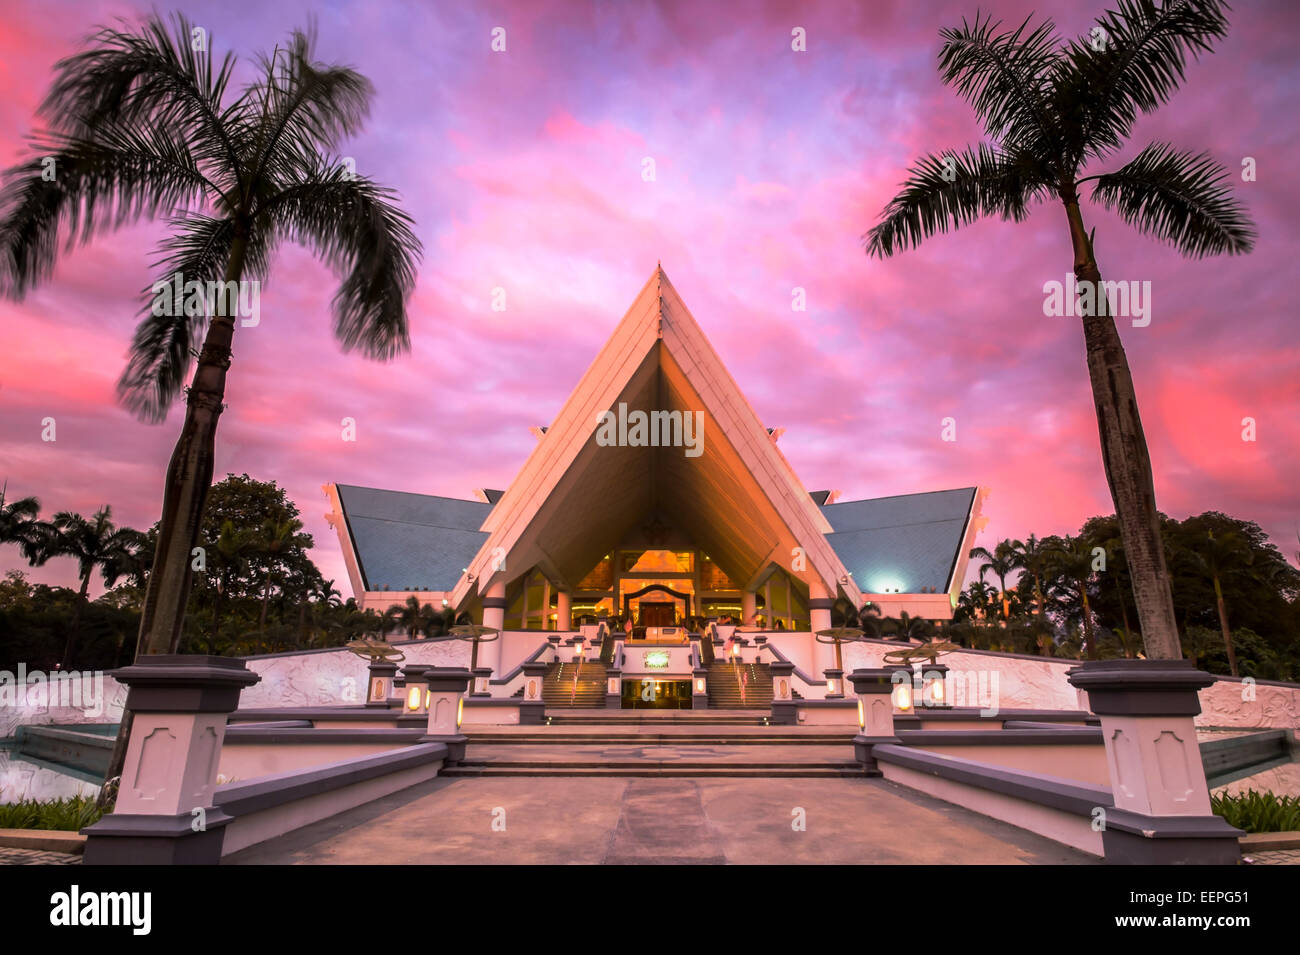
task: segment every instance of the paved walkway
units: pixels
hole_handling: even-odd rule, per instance
[[[878,779],[597,778],[546,777],[528,780],[490,778],[436,779],[226,858],[231,864],[689,864],[693,863],[1088,864],[1100,861],[1018,829]],[[801,817],[807,825],[803,832],[791,827]]]
[[[39,850],[0,847],[0,865],[37,865],[50,864],[73,865],[82,864],[82,854],[54,852]]]

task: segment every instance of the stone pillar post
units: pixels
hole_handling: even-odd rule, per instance
[[[1087,692],[1091,711],[1100,716],[1115,806],[1104,813],[1103,846],[1107,864],[1235,864],[1239,858],[1238,831],[1212,812],[1194,721],[1200,710],[1198,691],[1214,682],[1212,675],[1197,670],[1186,660],[1122,660],[1091,661],[1067,672],[1070,684]]]
[[[134,717],[114,812],[83,831],[87,838],[83,863],[91,865],[172,864],[216,864],[220,860],[225,826],[233,820],[214,805],[213,799],[228,715],[237,708],[240,691],[261,679],[236,658],[195,655],[155,655],[109,674],[129,688],[126,705]]]
[[[564,631],[572,629],[571,593],[560,589],[557,593],[557,630]]]
[[[895,685],[895,674],[901,672],[906,673],[909,668],[898,666],[888,666],[877,668],[855,669],[848,677],[857,698],[860,733],[854,739],[855,757],[863,764],[868,776],[880,776],[881,772],[872,754],[874,745],[900,742],[894,731],[894,708],[892,695]]]
[[[622,694],[622,672],[620,667],[608,667],[607,672],[607,683],[605,703],[607,708],[621,708]]]
[[[524,678],[524,693],[519,707],[520,725],[542,725],[545,721],[545,706],[543,692],[543,686],[547,664],[540,661],[522,663]]]
[[[832,667],[824,670],[824,674],[826,681],[826,690],[825,699],[843,699],[845,695],[844,689],[843,670]]]
[[[488,697],[491,695],[490,690],[490,681],[492,670],[488,667],[476,667],[471,671],[473,675],[473,683],[470,695],[476,697]]]
[[[692,670],[692,709],[708,709],[707,679],[709,672],[708,668],[698,667]]]
[[[771,722],[775,725],[795,725],[797,721],[797,710],[793,695],[793,679],[794,663],[778,660],[769,665],[773,683],[773,694]]]
[[[459,668],[431,667],[424,671],[423,676],[427,689],[427,723],[426,736],[421,738],[422,742],[436,741],[445,743],[448,747],[447,763],[454,763],[463,760],[467,738],[460,730],[463,716],[464,696],[473,676],[469,670]]]
[[[369,676],[365,706],[372,708],[388,708],[390,699],[392,695],[393,682],[398,668],[396,663],[384,661],[375,661],[368,666]]]

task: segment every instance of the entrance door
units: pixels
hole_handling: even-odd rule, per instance
[[[643,602],[639,603],[639,625],[647,627],[656,627],[673,626],[675,622],[676,605],[672,602]]]

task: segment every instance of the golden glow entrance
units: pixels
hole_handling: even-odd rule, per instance
[[[624,679],[622,689],[622,709],[692,709],[692,689],[690,680],[659,679]]]

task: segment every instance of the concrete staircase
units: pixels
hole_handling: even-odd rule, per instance
[[[736,664],[728,662],[716,661],[708,667],[707,684],[708,705],[712,709],[770,709],[773,695],[770,667],[766,664]]]
[[[552,716],[550,725],[535,727],[504,726],[470,730],[466,757],[457,765],[444,767],[439,775],[458,777],[506,776],[599,777],[862,777],[863,769],[853,758],[852,730],[828,727],[777,727],[764,724],[764,716],[750,713],[710,714],[703,711],[665,711],[672,715],[647,717],[627,715],[569,714]]]
[[[581,663],[565,663],[551,664],[546,673],[543,685],[543,699],[548,709],[555,708],[580,708],[603,707],[605,703],[607,674],[606,665],[598,660],[588,660]]]

